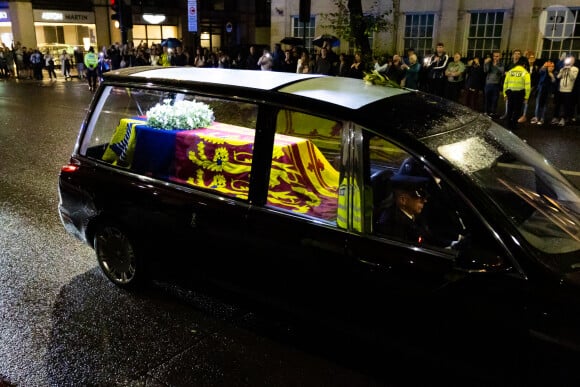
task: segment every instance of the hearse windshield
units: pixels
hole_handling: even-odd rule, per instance
[[[580,243],[580,198],[578,189],[571,183],[541,155],[512,132],[481,116],[478,120],[462,127],[424,139],[425,143],[472,179],[501,209],[515,225],[523,237],[535,248],[546,264],[562,273],[566,273],[578,270]]]

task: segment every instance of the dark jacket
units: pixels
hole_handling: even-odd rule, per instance
[[[429,79],[439,79],[444,78],[445,74],[445,70],[449,61],[449,57],[446,53],[439,56],[435,54],[430,57],[428,69],[428,74]]]
[[[333,68],[332,63],[329,57],[327,56],[323,58],[322,56],[319,56],[316,60],[314,69],[314,73],[318,74],[333,75]]]
[[[467,76],[465,86],[466,89],[480,90],[484,90],[486,75],[483,69],[483,66],[479,65],[471,65],[466,68],[466,72]]]
[[[396,206],[394,205],[380,213],[377,228],[380,233],[394,237],[399,239],[417,244],[425,243],[425,241],[432,240],[430,231],[425,221],[420,215],[416,216],[414,220],[411,219]]]
[[[538,94],[543,94],[548,95],[552,94],[556,91],[558,80],[555,74],[553,80],[549,75],[548,70],[543,66],[539,71],[538,82],[537,89],[538,87]]]
[[[260,70],[260,66],[257,64],[260,57],[260,55],[254,54],[248,54],[247,58],[246,59],[246,69],[251,70]]]
[[[391,80],[397,83],[398,84],[400,84],[402,80],[405,76],[405,72],[406,71],[401,68],[402,61],[397,64],[391,64],[388,68],[385,74]]]

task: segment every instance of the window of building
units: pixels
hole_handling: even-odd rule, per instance
[[[420,56],[425,56],[432,53],[433,47],[434,23],[434,14],[430,13],[424,13],[420,14],[407,14],[405,20],[404,44],[405,48],[414,48],[416,53]]]
[[[163,25],[133,25],[133,41],[138,45],[141,41],[144,45],[146,42],[149,47],[153,44],[161,43],[162,39],[173,38],[180,38],[177,34],[177,29],[175,26]]]
[[[548,25],[542,43],[542,47],[541,58],[556,60],[560,57],[561,53],[565,53],[568,55],[580,52],[580,9],[572,9],[568,8],[566,13],[564,10],[548,10],[547,20],[562,20],[562,22],[550,28]]]
[[[303,23],[299,21],[299,16],[292,16],[292,36],[302,38],[304,38],[305,42],[305,47],[309,52],[313,49],[312,40],[314,39],[315,27],[315,17],[311,17],[309,23]]]
[[[54,26],[50,25],[52,26],[42,26],[42,29],[44,33],[44,40],[45,42],[54,43],[65,43],[64,32],[63,26]]]
[[[483,57],[495,50],[499,50],[501,45],[501,39],[503,27],[504,16],[504,12],[472,12],[470,17],[467,56],[471,58],[476,56]]]

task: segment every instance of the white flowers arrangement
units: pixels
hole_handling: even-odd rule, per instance
[[[214,122],[214,114],[212,109],[206,104],[201,102],[181,100],[171,104],[172,99],[165,99],[162,104],[159,103],[147,111],[146,115],[147,119],[147,125],[151,127],[166,130],[189,130],[208,126]]]

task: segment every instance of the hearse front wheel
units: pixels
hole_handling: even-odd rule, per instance
[[[126,233],[119,226],[112,224],[104,224],[99,226],[95,233],[94,240],[94,248],[98,262],[105,275],[116,285],[122,288],[129,289],[134,289],[142,285],[145,275],[143,265],[137,254],[135,245]]]

